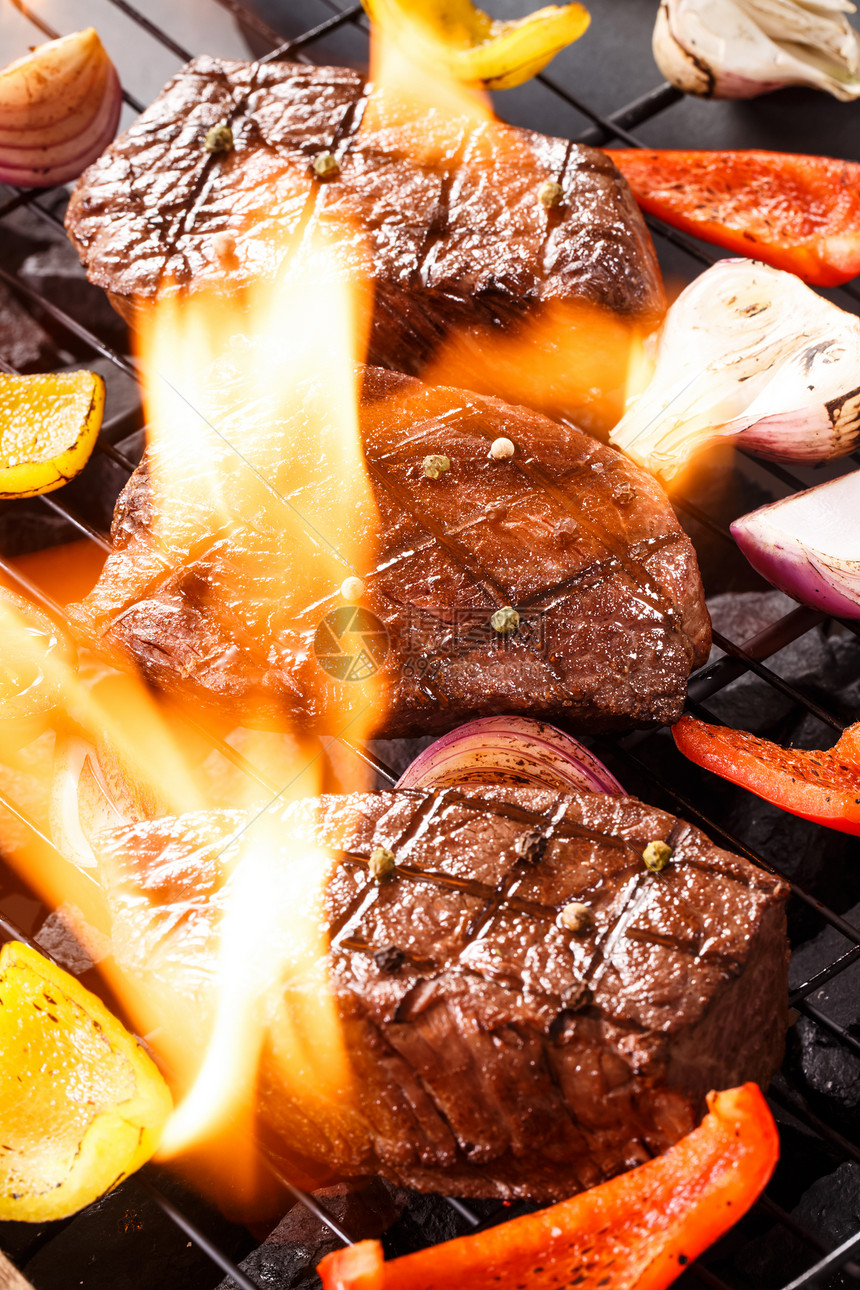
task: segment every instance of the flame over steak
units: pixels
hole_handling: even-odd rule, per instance
[[[486,120],[449,119],[443,111],[423,110],[404,120],[367,110],[373,88],[354,70],[276,62],[264,65],[201,57],[185,66],[137,121],[85,172],[71,199],[65,225],[92,281],[106,290],[125,318],[167,283],[187,289],[216,285],[235,287],[257,277],[273,277],[281,263],[314,229],[334,221],[360,228],[367,240],[375,301],[370,362],[416,375],[451,331],[505,327],[542,305],[585,301],[622,316],[654,323],[666,308],[661,279],[650,236],[626,182],[606,155],[594,149]],[[232,151],[212,155],[202,144],[208,130],[229,121],[235,142]],[[317,183],[310,167],[315,155],[333,151],[341,168],[334,182]],[[550,213],[538,202],[537,193],[546,180],[561,181],[565,202]],[[586,407],[569,406],[564,412],[581,423]],[[440,146],[428,155],[428,140],[439,134]],[[357,250],[347,243],[341,250],[347,258]]]
[[[565,718],[581,730],[597,730],[676,720],[682,711],[688,674],[709,655],[710,627],[695,555],[658,483],[617,452],[525,408],[367,368],[359,417],[370,477],[381,519],[380,548],[372,560],[374,538],[368,534],[362,606],[384,624],[390,646],[379,670],[388,700],[377,733],[396,737],[447,731],[464,719],[501,712]],[[224,524],[192,499],[201,491],[191,487],[182,532],[170,531],[170,550],[159,539],[145,461],[118,500],[112,532],[115,547],[93,592],[68,612],[85,637],[132,656],[152,683],[195,699],[274,719],[285,713],[308,729],[320,724],[324,686],[334,684],[319,666],[318,629],[329,613],[343,603],[337,588],[320,604],[303,585],[303,570],[313,568],[313,534],[294,550],[289,585],[284,585],[285,543],[272,493],[284,496],[308,518],[320,512],[315,492],[327,483],[295,487],[289,430],[273,420],[260,438],[254,467],[270,487],[241,512],[254,527],[253,560],[243,560],[243,523]],[[213,435],[214,472],[228,493],[241,487],[248,463]],[[515,605],[522,621],[516,634],[502,637],[489,623],[495,610]],[[424,456],[441,453],[450,458],[450,469],[437,480],[424,476]],[[488,447],[501,435],[517,444],[513,458],[494,461]],[[351,520],[360,529],[368,520],[358,513]]]
[[[752,1079],[766,1085],[780,1062],[787,1025],[786,885],[738,856],[720,850],[695,828],[636,799],[473,785],[470,789],[331,796],[270,808],[278,863],[287,864],[305,839],[339,856],[328,878],[323,910],[330,938],[328,973],[353,1073],[352,1086],[308,1108],[307,1100],[270,1045],[261,1070],[258,1113],[297,1176],[328,1169],[352,1177],[376,1173],[419,1189],[547,1200],[561,1198],[660,1152],[690,1129],[703,1112],[706,1092]],[[216,913],[242,842],[228,839],[254,823],[236,811],[145,821],[101,836],[101,874],[114,920],[114,952],[121,966],[156,991],[163,986],[187,995],[189,1016],[198,1020],[214,966]],[[391,849],[398,863],[393,879],[378,886],[369,874],[368,857],[377,846]],[[564,928],[558,913],[571,900],[589,904],[594,924],[578,935]],[[655,876],[643,864],[642,848],[655,839],[667,840],[674,851],[668,867]],[[283,989],[308,993],[309,981],[293,979]],[[547,845],[523,845],[536,835]]]

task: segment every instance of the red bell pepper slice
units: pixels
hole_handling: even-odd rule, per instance
[[[684,1268],[746,1212],[765,1188],[778,1159],[778,1136],[772,1116],[757,1085],[750,1084],[708,1097],[709,1113],[701,1124],[662,1156],[558,1205],[387,1263],[379,1243],[371,1240],[326,1256],[318,1267],[325,1290],[486,1290],[557,1290],[561,1286],[600,1287],[604,1290],[663,1290],[683,1272]]]
[[[860,273],[860,164],[822,157],[759,151],[663,151],[632,148],[606,151],[628,181],[641,208],[680,229],[739,254],[793,272],[810,284],[825,286],[840,285]]]
[[[831,750],[787,749],[743,731],[714,726],[685,715],[672,729],[676,745],[689,759],[791,813],[843,832],[860,835],[860,723],[850,726]]]

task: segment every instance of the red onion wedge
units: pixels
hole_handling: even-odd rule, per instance
[[[529,718],[500,716],[483,718],[469,723],[437,740],[414,760],[398,781],[397,788],[418,788],[491,783],[539,787],[623,796],[626,792],[602,763],[578,741],[555,727]]]
[[[670,308],[660,334],[650,383],[631,403],[610,436],[613,444],[664,480],[671,480],[699,450],[717,439],[729,437],[755,455],[781,461],[818,462],[852,453],[860,438],[860,320],[817,294],[791,273],[748,260],[730,259],[718,262],[687,287]]]
[[[122,101],[119,78],[93,27],[41,45],[0,72],[0,181],[25,188],[51,187],[76,178],[97,158],[116,134]]]
[[[776,587],[805,604],[839,617],[860,618],[860,470],[760,508],[731,524],[732,535],[753,567]]]

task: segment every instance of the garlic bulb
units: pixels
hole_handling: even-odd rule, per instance
[[[687,93],[720,98],[750,98],[791,84],[820,88],[847,102],[860,96],[860,37],[844,15],[857,11],[851,0],[662,0],[653,36],[653,53],[658,66],[669,81]]]
[[[816,462],[850,453],[860,439],[860,319],[822,298],[793,275],[749,260],[722,260],[694,281],[671,306],[659,338],[652,379],[641,395],[633,399],[611,436],[612,443],[663,479],[671,479],[697,451],[718,437],[734,437],[750,452],[775,460]]]

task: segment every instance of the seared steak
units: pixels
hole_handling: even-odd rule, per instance
[[[192,289],[201,285],[242,284],[257,275],[273,275],[285,254],[318,226],[346,220],[366,238],[376,298],[370,362],[416,374],[450,329],[491,328],[510,324],[542,304],[585,300],[634,319],[657,320],[666,304],[650,236],[626,183],[605,153],[512,127],[446,121],[433,110],[406,121],[382,99],[368,110],[370,87],[357,72],[339,68],[230,62],[202,56],[180,71],[145,113],[84,173],[69,204],[66,227],[92,281],[107,290],[124,317],[166,283]],[[235,143],[231,152],[208,153],[203,142],[210,128],[229,121]],[[314,178],[313,159],[328,150],[339,158],[340,174],[325,183]],[[563,204],[547,212],[536,195],[547,180],[557,180],[566,192]],[[438,158],[427,145],[435,130],[441,142]],[[574,421],[585,408],[567,408]]]
[[[360,424],[382,529],[377,549],[367,515],[344,514],[343,523],[365,534],[362,611],[374,616],[352,624],[366,632],[388,699],[378,733],[393,736],[444,732],[464,719],[499,711],[565,719],[580,729],[597,730],[676,720],[682,711],[688,674],[709,655],[710,627],[694,552],[657,482],[625,458],[581,433],[522,408],[375,369],[366,369]],[[263,490],[229,526],[195,487],[187,452],[171,472],[168,447],[162,449],[168,475],[183,482],[188,496],[178,529],[154,534],[153,497],[145,461],[119,497],[112,530],[115,548],[94,591],[69,613],[84,635],[135,659],[149,680],[161,687],[243,713],[275,717],[286,709],[306,729],[320,726],[326,684],[326,618],[344,604],[335,586],[321,599],[313,574],[312,534],[283,531],[295,511],[318,518],[332,489],[325,477],[297,490],[285,445],[293,440],[284,424],[263,419],[266,430],[252,465],[276,498],[291,497],[289,512]],[[223,495],[241,494],[249,462],[213,434],[209,461]],[[493,629],[490,619],[503,606],[515,606],[520,616],[519,629],[508,636]],[[451,468],[438,479],[426,478],[421,462],[432,454],[446,454]],[[505,435],[517,446],[510,460],[491,459],[488,445]]]
[[[321,844],[339,857],[326,882],[325,915],[330,938],[329,977],[352,1069],[351,1090],[308,1103],[269,1045],[261,1071],[259,1114],[291,1168],[305,1178],[326,1165],[347,1178],[378,1173],[405,1185],[466,1195],[559,1199],[661,1152],[697,1123],[707,1092],[754,1079],[765,1087],[781,1059],[787,1024],[786,884],[716,846],[689,824],[632,799],[473,785],[462,789],[325,797],[272,808],[267,818],[280,865],[294,863],[302,838]],[[213,911],[225,901],[225,877],[237,860],[237,843],[224,841],[248,823],[237,811],[148,821],[101,836],[101,873],[114,920],[114,953],[120,964],[156,993],[169,981],[197,1018],[213,971]],[[397,858],[394,875],[378,886],[370,875],[367,858],[381,845]],[[668,840],[674,854],[657,876],[646,869],[641,852],[654,839]],[[571,901],[587,904],[592,921],[577,933],[566,929],[560,913]],[[321,987],[300,976],[286,984],[287,1000]]]

